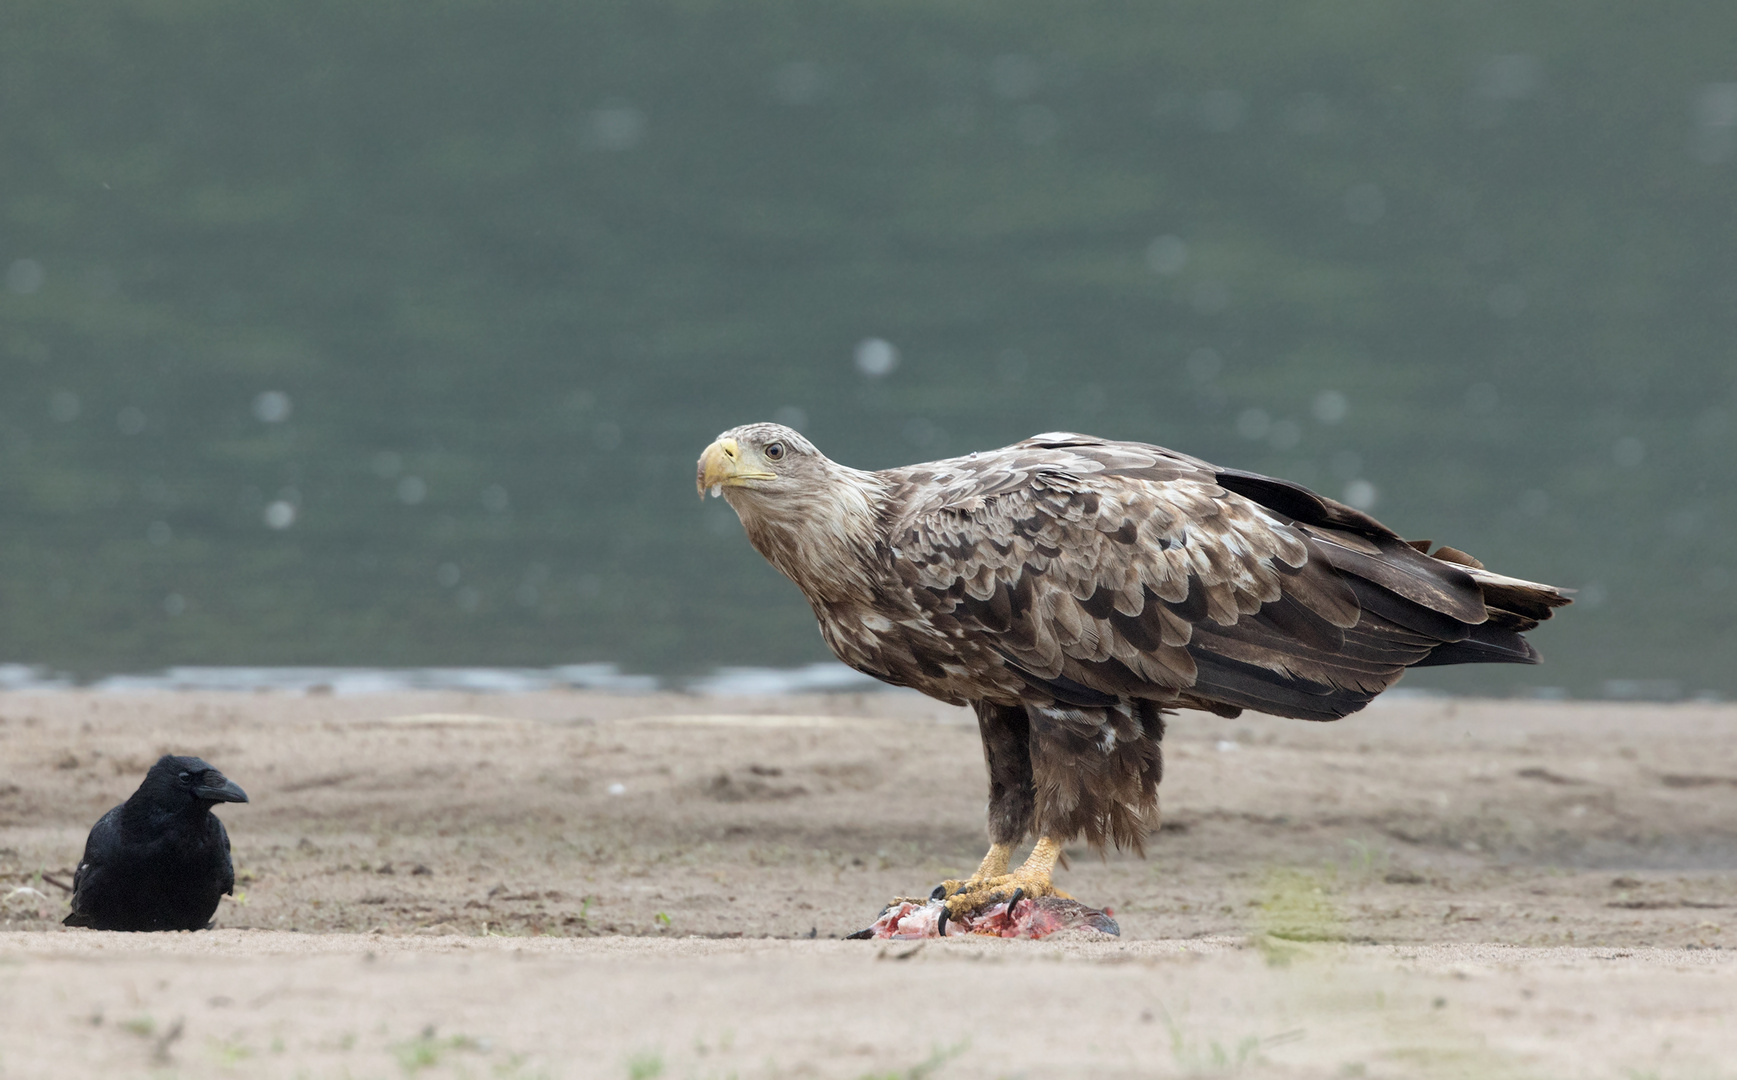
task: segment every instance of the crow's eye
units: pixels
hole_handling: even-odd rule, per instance
[[[786,451],[784,445],[780,442],[775,442],[767,445],[765,449],[765,456],[772,461],[780,461],[785,455]]]
[[[188,784],[192,782],[192,774],[184,771],[179,774],[179,780],[184,784]]]

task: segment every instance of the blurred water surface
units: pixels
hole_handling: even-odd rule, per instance
[[[721,667],[795,669],[827,659],[805,604],[747,545],[725,504],[693,499],[693,460],[719,429],[757,418],[795,423],[837,460],[874,468],[989,447],[1058,427],[1161,443],[1222,463],[1286,476],[1371,509],[1402,532],[1464,547],[1502,571],[1580,588],[1580,602],[1536,635],[1547,667],[1418,672],[1408,686],[1649,698],[1737,692],[1731,464],[1737,435],[1737,8],[1715,4],[1152,3],[1147,5],[557,2],[296,4],[15,0],[0,20],[0,658],[90,677],[182,665],[536,669],[595,663],[678,680]]]

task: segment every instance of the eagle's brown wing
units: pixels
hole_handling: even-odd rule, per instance
[[[1057,433],[1036,437],[1002,450],[884,473],[894,484],[888,539],[900,579],[938,633],[983,641],[1017,674],[1031,696],[1079,706],[1102,706],[1117,698],[1146,698],[1230,714],[1243,707],[1296,718],[1335,719],[1361,707],[1415,664],[1537,660],[1520,634],[1567,599],[1552,588],[1490,574],[1452,548],[1431,558],[1365,514],[1281,480],[1227,470],[1153,446]]]

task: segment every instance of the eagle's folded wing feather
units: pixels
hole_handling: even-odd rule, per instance
[[[1536,656],[1517,634],[1565,599],[1538,597],[1538,586],[1423,553],[1360,512],[1283,481],[1222,470],[1161,448],[1060,434],[1037,437],[999,451],[892,472],[894,513],[886,525],[895,567],[917,610],[953,635],[983,639],[1030,691],[1083,707],[1138,696],[1232,713],[1240,707],[1316,719],[1332,719],[1357,709],[1439,648],[1470,650],[1482,659],[1529,660]],[[1480,586],[1507,601],[1488,610]]]

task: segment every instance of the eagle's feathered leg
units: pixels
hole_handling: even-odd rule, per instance
[[[1023,706],[1004,706],[981,700],[972,704],[978,717],[989,780],[987,823],[991,847],[974,873],[967,880],[946,879],[937,889],[936,897],[977,890],[985,881],[1006,877],[1013,850],[1023,841],[1031,829],[1035,800],[1029,742],[1031,724]]]
[[[1158,785],[1162,769],[1160,743],[1164,729],[1162,708],[1151,701],[1123,701],[1105,706],[1073,706],[1057,703],[999,707],[980,702],[977,708],[990,774],[990,833],[995,845],[971,879],[943,884],[949,912],[955,917],[996,902],[1011,900],[1018,890],[1028,897],[1068,896],[1054,888],[1050,878],[1068,840],[1079,837],[1100,851],[1110,843],[1140,851],[1147,830],[1156,825]],[[1040,836],[1027,861],[1009,873],[1007,855],[1029,831]]]
[[[999,873],[1005,873],[1008,851],[1023,841],[1031,829],[1035,805],[1035,794],[1030,743],[1030,720],[1025,707],[1018,705],[1006,706],[980,700],[973,705],[978,717],[989,781],[987,824],[991,844],[1003,848]],[[987,858],[981,873],[989,867]]]

